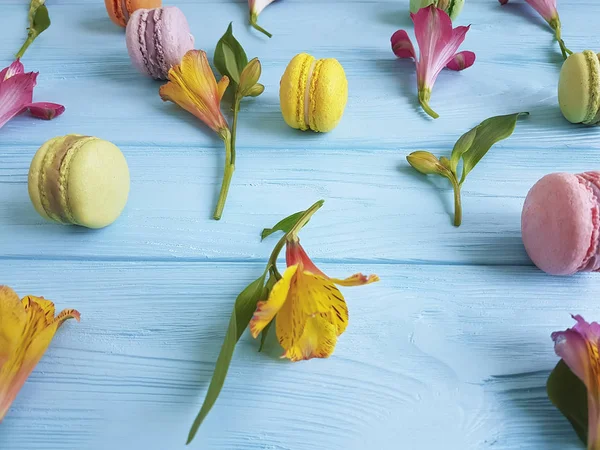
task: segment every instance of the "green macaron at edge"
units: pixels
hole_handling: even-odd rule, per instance
[[[559,106],[565,118],[572,123],[584,123],[588,124],[594,121],[598,112],[600,105],[600,62],[596,54],[592,51],[587,50],[582,53],[576,53],[569,56],[563,65],[560,75],[558,93]]]

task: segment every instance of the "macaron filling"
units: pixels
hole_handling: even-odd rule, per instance
[[[38,186],[42,207],[48,216],[56,221],[64,223],[75,223],[73,215],[70,209],[69,201],[67,193],[68,189],[67,183],[68,179],[69,164],[76,149],[88,141],[95,139],[91,137],[70,135],[66,137],[60,146],[54,146],[47,150],[42,163],[42,171],[39,178],[39,184]]]
[[[595,271],[600,271],[600,182],[600,172],[585,172],[576,176],[581,186],[590,194],[592,207],[591,208],[592,234],[590,238],[590,245],[586,255],[583,261],[577,270],[578,272]]]
[[[129,11],[127,7],[127,0],[121,0],[121,9],[125,23],[126,23],[129,21],[130,15]]]
[[[310,108],[311,86],[316,65],[318,60],[314,59],[308,71],[306,83],[304,91],[304,120],[306,127],[310,127]]]
[[[589,50],[583,51],[589,70],[589,108],[583,121],[582,122],[589,125],[600,122],[600,60],[598,56],[595,52]]]

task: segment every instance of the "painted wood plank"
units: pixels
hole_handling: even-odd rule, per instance
[[[448,449],[579,449],[574,433],[546,398],[542,386],[556,360],[549,334],[570,325],[569,311],[598,317],[599,308],[588,300],[600,295],[600,287],[589,274],[566,279],[548,277],[528,267],[494,267],[325,264],[322,270],[335,275],[361,270],[380,274],[380,284],[345,290],[352,322],[331,359],[292,364],[276,359],[279,352],[273,345],[267,354],[256,354],[256,343],[246,336],[240,344],[222,396],[191,448],[232,449],[429,449],[442,445]],[[133,449],[180,449],[210,376],[236,292],[261,272],[260,264],[229,264],[125,262],[116,263],[1,261],[2,282],[10,283],[21,293],[42,294],[56,301],[58,307],[77,307],[82,314],[82,323],[67,322],[21,393],[0,429],[0,449],[29,450],[42,444],[49,450],[122,448],[124,441]]]
[[[237,19],[236,33],[251,55],[259,56],[263,62],[266,93],[246,106],[241,122],[239,148],[314,148],[343,149],[359,147],[379,149],[414,148],[418,147],[447,148],[463,132],[491,115],[527,110],[533,113],[531,119],[517,130],[511,145],[516,148],[588,148],[597,146],[598,130],[574,126],[564,121],[557,107],[556,93],[560,58],[549,29],[523,4],[502,8],[494,1],[472,3],[467,8],[459,21],[473,24],[463,48],[474,50],[478,56],[476,66],[461,73],[442,72],[436,84],[431,105],[441,114],[441,119],[434,121],[426,117],[417,106],[414,66],[410,61],[396,61],[389,47],[389,38],[396,29],[411,26],[404,6],[391,3],[355,3],[350,9],[343,3],[330,3],[320,11],[318,20],[314,20],[315,5],[300,2],[292,8],[277,8],[272,24],[276,37],[267,42],[245,26],[245,11],[241,4],[225,3],[209,7],[205,4],[182,4],[196,35],[197,46],[212,54],[215,43],[229,21]],[[29,68],[41,71],[36,98],[63,101],[69,110],[57,122],[31,124],[29,119],[17,119],[3,128],[1,143],[36,145],[55,135],[73,132],[102,136],[119,144],[220,146],[219,142],[186,113],[162,102],[157,94],[159,83],[148,80],[136,73],[129,62],[122,31],[108,20],[102,2],[70,3],[55,4],[54,24],[29,51],[25,61]],[[346,114],[338,129],[327,135],[305,134],[289,129],[281,118],[278,99],[279,80],[289,60],[300,51],[309,51],[320,57],[337,56],[346,68],[350,84],[350,97]],[[590,6],[584,16],[573,3],[566,2],[561,15],[567,41],[576,50],[599,47],[594,18],[600,11],[600,5]],[[22,7],[8,5],[0,19],[0,48],[19,48],[24,25],[13,18],[22,13]],[[1,61],[6,65],[10,60],[10,54],[4,54]],[[307,37],[307,22],[315,31]]]
[[[544,174],[555,171],[581,172],[596,167],[598,149],[577,150],[577,157],[556,158],[556,150],[514,149],[500,145],[493,149],[470,175],[463,189],[464,224],[459,228],[452,227],[453,204],[449,183],[420,175],[409,168],[405,159],[406,151],[351,150],[351,155],[341,150],[280,150],[248,149],[240,153],[224,219],[220,222],[209,220],[220,185],[223,158],[222,151],[210,149],[157,147],[153,148],[123,147],[132,175],[132,189],[128,205],[122,217],[105,230],[94,231],[45,222],[33,209],[27,194],[27,171],[35,148],[4,147],[0,171],[0,237],[0,257],[19,258],[138,259],[265,260],[273,244],[259,242],[260,231],[292,213],[306,208],[320,198],[326,199],[326,204],[302,234],[314,257],[321,260],[376,260],[400,262],[482,264],[531,264],[524,250],[520,235],[520,215],[524,198],[530,187]],[[278,160],[279,169],[273,171],[273,161]]]

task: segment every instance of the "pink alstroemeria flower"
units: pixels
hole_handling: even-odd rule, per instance
[[[555,344],[555,352],[569,367],[574,374],[581,379],[587,388],[588,398],[588,450],[600,450],[600,344],[600,324],[594,322],[588,323],[580,315],[572,316],[577,322],[575,326],[565,331],[552,333],[552,338]]]
[[[50,120],[62,114],[65,110],[64,106],[58,104],[45,102],[32,102],[33,98],[33,92],[38,74],[33,72],[25,73],[23,64],[17,59],[8,67],[0,71],[0,128],[11,119],[15,116],[27,110],[35,117],[41,119]]]
[[[419,58],[417,59],[414,47],[405,30],[398,30],[391,38],[392,49],[395,55],[400,58],[412,58],[416,61],[416,65],[419,101],[425,112],[433,118],[439,118],[438,114],[430,108],[428,103],[430,99],[433,86],[438,75],[444,67],[457,71],[463,70],[474,64],[476,58],[474,52],[466,51],[456,53],[463,41],[470,26],[461,26],[453,29],[451,20],[447,13],[433,5],[421,9],[415,14],[410,14],[414,24],[416,38],[420,52]]]
[[[565,45],[561,35],[561,24],[557,8],[557,4],[556,0],[524,0],[539,13],[555,32],[556,38],[560,45],[561,51],[565,60],[571,52]],[[507,4],[510,0],[498,0],[503,5]]]
[[[267,31],[258,25],[257,21],[260,14],[266,7],[276,0],[248,0],[249,5],[250,19],[250,25],[270,38],[272,37],[272,34]]]

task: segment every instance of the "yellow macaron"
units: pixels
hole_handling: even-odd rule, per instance
[[[280,104],[284,119],[289,126],[305,131],[309,129],[318,132],[327,132],[332,130],[337,126],[343,115],[348,100],[348,83],[343,67],[335,58],[317,59],[305,53],[301,53],[295,56],[288,65],[280,83]]]

